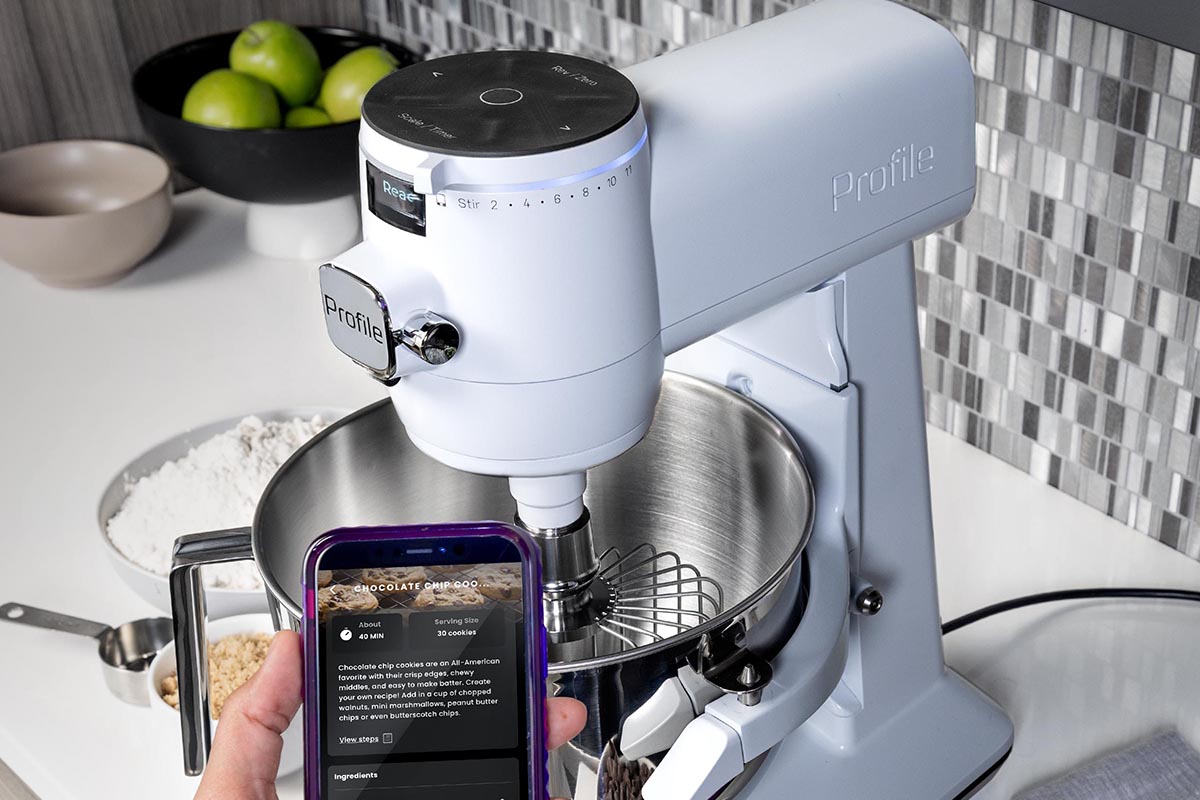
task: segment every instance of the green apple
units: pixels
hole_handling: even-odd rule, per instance
[[[186,121],[215,127],[245,129],[278,127],[282,121],[277,98],[271,86],[251,76],[227,69],[219,69],[204,75],[189,90],[184,100],[181,117]]]
[[[316,49],[304,34],[292,25],[274,20],[263,20],[252,24],[241,31],[230,49],[229,59],[232,70],[256,77],[272,86],[289,106],[299,106],[310,102],[316,95],[321,84],[321,67]]]
[[[285,116],[284,123],[284,128],[304,128],[324,126],[332,124],[332,119],[325,111],[309,106],[299,106],[289,110]]]
[[[350,121],[360,118],[362,101],[371,87],[382,78],[397,69],[398,61],[392,54],[380,47],[374,46],[358,49],[346,55],[330,67],[321,86],[318,103],[327,111],[334,122]]]
[[[314,108],[324,111],[320,96],[320,90],[318,90],[317,96],[313,100],[310,105]],[[321,79],[322,85],[327,71],[322,71],[321,75]]]

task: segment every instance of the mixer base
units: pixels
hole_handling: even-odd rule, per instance
[[[748,784],[742,797],[780,798],[794,796],[797,780],[804,780],[805,796],[814,800],[833,800],[837,798],[921,798],[931,800],[955,800],[972,796],[987,782],[1012,749],[1012,723],[999,707],[960,676],[948,669],[940,681],[885,727],[854,743],[835,742],[825,732],[816,730],[821,717],[830,713],[827,706],[771,752],[762,768]]]
[[[954,800],[968,800],[976,795],[982,788],[988,784],[1006,762],[1011,753],[1011,747],[1001,758],[962,793]]]

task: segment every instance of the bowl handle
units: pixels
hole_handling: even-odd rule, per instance
[[[205,564],[253,559],[251,529],[243,527],[181,536],[175,542],[169,580],[176,649],[180,715],[185,773],[190,776],[201,775],[206,764],[211,745],[205,597],[200,567]]]

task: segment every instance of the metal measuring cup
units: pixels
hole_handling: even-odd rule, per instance
[[[104,679],[111,692],[125,702],[142,706],[150,705],[145,673],[154,657],[173,637],[172,619],[163,617],[142,619],[122,624],[115,627],[18,603],[8,603],[0,606],[0,619],[32,626],[85,636],[98,641]]]

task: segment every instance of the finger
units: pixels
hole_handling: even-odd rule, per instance
[[[196,798],[200,800],[266,800],[276,798],[274,786],[282,748],[282,735],[299,709],[302,700],[303,670],[300,636],[285,630],[274,637],[263,665],[251,679],[231,695],[224,705],[214,740],[211,756]]]
[[[547,747],[551,750],[555,749],[572,739],[582,731],[587,721],[587,710],[584,704],[572,698],[560,697],[554,697],[547,700],[546,716],[547,722]]]

